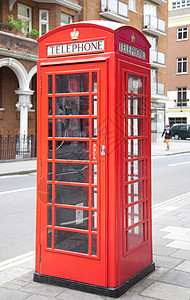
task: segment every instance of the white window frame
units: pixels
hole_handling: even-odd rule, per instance
[[[20,18],[24,20],[24,21],[29,23],[29,27],[28,31],[30,32],[32,28],[32,11],[31,7],[28,6],[20,3],[18,3],[17,6],[17,16],[18,20]],[[18,11],[19,6],[22,7],[23,7],[29,10],[29,17],[24,16],[19,14]]]
[[[174,9],[179,9],[187,7],[190,7],[190,0],[177,0],[179,1],[172,2],[172,9],[173,9],[176,10]]]
[[[43,35],[42,34],[41,25],[46,25],[46,29],[47,27],[46,34],[49,30],[49,10],[41,9],[39,11],[39,36]],[[43,20],[42,21],[41,16],[43,12],[46,12],[47,16],[47,20]]]
[[[177,106],[187,106],[187,88],[185,87],[180,87],[182,88],[177,88]]]
[[[187,57],[183,57],[181,58],[177,58],[177,74],[187,74],[188,72],[188,61]],[[184,69],[184,62],[186,65],[186,71],[183,71]],[[181,70],[182,70],[180,73],[179,70],[179,63],[181,66]]]
[[[136,0],[129,0],[129,10],[134,11],[132,12],[136,12]]]
[[[61,14],[63,14],[69,17],[71,22],[69,23],[65,23],[61,22],[61,19],[60,21],[60,25],[63,26],[64,25],[73,23],[73,16],[68,14],[64,12],[61,12]]]
[[[186,26],[184,27],[177,28],[177,41],[188,40],[188,27]],[[182,38],[179,38],[179,34],[181,33],[182,34]],[[184,33],[187,33],[187,37],[184,38]]]

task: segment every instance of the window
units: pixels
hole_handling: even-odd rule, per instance
[[[39,13],[39,32],[40,36],[41,36],[49,31],[49,11],[47,10],[40,10]]]
[[[177,40],[183,40],[188,38],[188,28],[186,27],[181,27],[183,28],[178,28],[177,31]]]
[[[129,0],[129,10],[136,11],[136,0]]]
[[[176,117],[172,118],[169,118],[169,122],[170,128],[173,124],[180,123],[187,123],[187,118],[183,117],[182,118],[180,117],[174,118]]]
[[[182,1],[177,1],[172,3],[172,9],[178,9],[186,7],[189,7],[190,5],[190,0],[180,0]]]
[[[157,17],[158,15],[158,6],[156,6],[156,5],[145,2],[144,3],[144,16],[149,16],[151,15],[153,17]]]
[[[185,87],[181,88],[177,88],[177,106],[187,106],[187,88]]]
[[[146,37],[151,45],[151,50],[157,51],[158,38],[156,37],[146,35]]]
[[[32,13],[31,8],[22,4],[18,4],[17,9],[18,7],[18,11],[17,15],[18,19],[22,19],[21,18],[24,20],[26,27],[27,28],[22,31],[25,33],[25,34],[31,31],[32,27]]]
[[[177,61],[177,73],[187,73],[187,58],[178,58]]]
[[[62,25],[73,23],[73,17],[72,16],[65,13],[61,12],[61,26],[64,26]]]

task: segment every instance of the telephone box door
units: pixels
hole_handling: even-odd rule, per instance
[[[105,199],[105,127],[101,127],[101,123],[105,118],[106,90],[106,62],[88,64],[76,64],[42,67],[40,75],[42,88],[41,92],[38,117],[39,125],[40,148],[39,153],[41,164],[41,170],[38,181],[40,186],[39,191],[45,191],[38,194],[40,201],[40,229],[39,233],[40,246],[39,273],[102,286],[106,286],[106,266]]]
[[[121,277],[123,281],[147,267],[148,261],[150,265],[152,261],[151,234],[151,184],[150,180],[151,172],[150,168],[151,162],[150,143],[151,139],[150,134],[150,120],[149,116],[150,112],[149,75],[150,70],[145,67],[135,66],[125,63],[121,63],[122,84],[121,88],[122,96],[124,100],[122,108],[122,128],[124,128],[124,132],[122,137],[123,143],[122,157],[124,158],[123,171],[123,194],[124,198],[123,205],[123,254],[121,262],[122,275]]]

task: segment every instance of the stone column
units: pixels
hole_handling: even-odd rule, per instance
[[[31,96],[33,95],[34,91],[30,90],[23,91],[21,90],[16,90],[15,92],[18,96],[18,101],[16,105],[17,108],[20,112],[20,136],[19,149],[18,158],[30,157],[30,142],[28,138],[28,110],[32,107],[31,100]]]

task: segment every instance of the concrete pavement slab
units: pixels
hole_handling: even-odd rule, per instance
[[[167,244],[167,247],[170,247],[179,249],[186,250],[190,251],[190,242],[182,241],[178,240],[174,240],[176,241],[173,241]]]
[[[182,259],[186,260],[190,260],[190,251],[186,250],[178,250],[172,254],[171,253],[171,257],[181,258]]]
[[[82,291],[77,291],[69,289],[67,289],[62,293],[57,296],[57,299],[64,300],[81,300],[90,300],[88,299],[95,300],[102,300],[111,299],[106,297],[93,294],[81,292]]]
[[[180,259],[174,258],[167,256],[154,255],[154,261],[157,267],[172,268],[176,267],[177,266],[181,263],[182,263],[182,260]]]
[[[29,300],[57,300],[57,298],[55,297],[50,296],[50,297],[38,295],[36,294],[31,296],[30,296],[26,299]]]
[[[20,288],[20,291],[33,293],[46,296],[51,296],[55,297],[59,295],[68,289],[65,288],[51,285],[43,284],[41,282],[41,284],[34,282],[30,283],[27,286]]]
[[[177,249],[173,248],[171,248],[161,245],[154,245],[153,251],[155,255],[166,256],[168,256],[175,252]]]
[[[170,284],[162,282],[154,282],[153,284],[146,289],[141,293],[143,296],[152,297],[156,299],[171,300],[180,300],[178,299],[189,300],[190,298],[190,289],[188,288],[177,286],[173,285],[175,284]]]
[[[159,281],[163,281],[162,282],[174,284],[180,286],[189,288],[189,292],[190,290],[190,273],[176,270],[173,269],[169,271],[160,278],[159,277]]]
[[[23,300],[30,296],[31,294],[27,292],[23,292],[16,290],[18,291],[14,290],[0,287],[0,299],[3,300]]]

